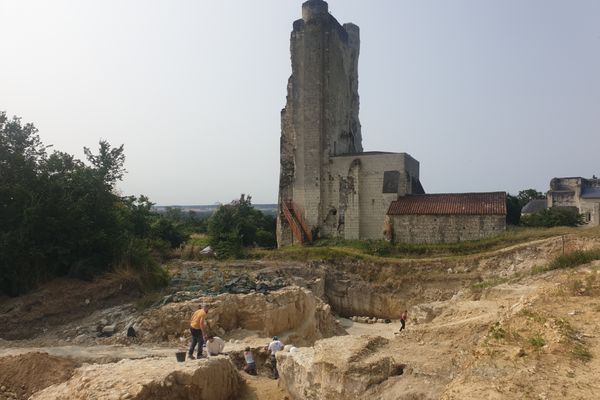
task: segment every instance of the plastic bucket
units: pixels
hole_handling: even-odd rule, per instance
[[[186,358],[186,352],[176,352],[175,354],[178,362],[184,362]]]

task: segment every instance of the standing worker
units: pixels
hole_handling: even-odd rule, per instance
[[[408,317],[407,310],[405,310],[402,314],[400,318],[401,326],[400,330],[398,331],[400,332],[405,329],[405,326],[407,318]]]
[[[279,375],[278,376],[277,366],[276,353],[281,350],[284,346],[277,336],[274,336],[271,343],[268,346],[268,350],[270,354],[270,360],[272,371],[272,375],[273,379],[278,379]]]
[[[193,353],[195,348],[198,344],[197,358],[201,358],[202,356],[204,340],[206,339],[207,335],[206,318],[208,311],[208,305],[204,304],[199,309],[193,313],[190,324],[190,329],[192,337],[191,345],[188,352],[188,356],[190,359],[194,359]]]

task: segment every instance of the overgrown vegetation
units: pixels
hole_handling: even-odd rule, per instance
[[[531,189],[521,190],[515,197],[507,193],[506,199],[506,203],[507,213],[506,218],[507,224],[516,226],[520,224],[521,216],[521,212],[523,207],[532,200],[539,199],[544,199],[545,197],[542,193],[530,188]]]
[[[309,246],[290,246],[267,252],[253,250],[250,255],[255,258],[278,259],[288,259],[298,261],[339,259],[362,260],[374,262],[390,262],[394,259],[411,258],[440,257],[465,256],[495,250],[509,246],[568,233],[573,232],[572,228],[535,229],[529,228],[512,228],[496,236],[479,240],[442,244],[418,244],[390,243],[384,240],[372,240],[368,241],[333,239],[321,239]]]
[[[521,214],[523,207],[531,201],[545,199],[545,195],[533,189],[526,189],[519,192],[517,196],[507,195],[506,199],[507,213],[506,218],[507,224],[516,226],[519,225],[527,227],[552,227],[565,226],[574,227],[582,225],[584,221],[583,215],[578,212],[577,208],[573,207],[555,207],[537,212],[536,213],[522,216]]]
[[[217,210],[208,220],[208,232],[209,242],[219,258],[240,258],[244,256],[244,248],[252,246],[271,248],[276,247],[275,231],[276,219],[272,216],[267,215],[251,206],[251,196],[246,196],[242,194],[239,200],[234,201],[229,204],[220,206]]]
[[[577,250],[570,253],[561,255],[557,257],[548,264],[544,266],[533,268],[531,273],[541,273],[553,270],[572,268],[589,263],[596,260],[600,260],[600,249],[594,249],[590,250]]]
[[[176,225],[152,212],[152,204],[147,197],[121,197],[115,193],[115,184],[123,178],[125,157],[123,146],[113,147],[106,141],[100,141],[97,155],[85,147],[87,164],[66,153],[58,151],[48,152],[49,147],[43,144],[33,124],[24,124],[17,118],[8,119],[5,112],[0,112],[0,292],[13,296],[26,292],[36,285],[54,278],[67,276],[90,279],[99,274],[117,269],[133,269],[143,275],[145,284],[156,286],[165,282],[166,274],[160,268],[157,260],[166,255],[170,248],[179,246],[186,238]]]
[[[579,213],[577,209],[573,207],[553,207],[533,214],[521,217],[521,225],[529,227],[545,227],[568,226],[574,227],[584,224],[583,215]]]

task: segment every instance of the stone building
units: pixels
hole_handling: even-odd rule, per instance
[[[502,192],[490,193],[435,194],[409,195],[400,197],[391,204],[387,214],[393,230],[393,237],[396,241],[406,243],[446,243],[480,239],[504,231],[506,227],[506,194]]]
[[[393,236],[395,216],[387,216],[391,204],[408,195],[425,194],[419,179],[419,162],[408,154],[388,152],[363,152],[361,126],[359,119],[358,64],[360,37],[358,26],[350,23],[342,25],[329,13],[327,2],[320,0],[309,0],[302,4],[302,18],[294,22],[290,41],[292,72],[287,85],[287,103],[281,114],[280,171],[277,228],[278,246],[311,240],[315,234],[346,239],[377,239]],[[497,232],[500,227],[492,223],[494,230],[489,230],[486,222],[472,225],[471,229],[479,230],[475,235],[440,234],[437,239],[477,237]],[[464,213],[454,219],[466,218]],[[412,234],[415,239],[425,236]]]
[[[594,176],[591,180],[580,177],[573,177],[553,178],[550,183],[550,189],[547,193],[547,204],[548,208],[555,207],[575,207],[583,216],[585,221],[588,225],[595,226],[600,225],[600,180]]]

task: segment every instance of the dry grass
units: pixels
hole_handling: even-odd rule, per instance
[[[584,237],[600,237],[600,229],[561,228],[512,228],[501,234],[493,237],[479,240],[445,244],[391,244],[382,240],[359,241],[355,240],[323,239],[307,246],[288,246],[273,250],[253,250],[249,251],[249,257],[256,259],[306,261],[358,260],[378,264],[383,263],[387,264],[405,260],[443,259],[450,260],[473,256],[485,256],[486,253],[495,251],[512,246],[553,237],[575,234]]]

